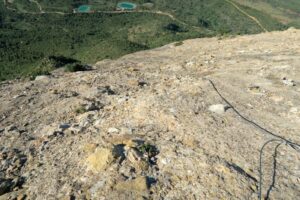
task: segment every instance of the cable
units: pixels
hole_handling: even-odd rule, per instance
[[[258,199],[261,200],[262,194],[262,190],[263,182],[262,178],[263,176],[262,167],[262,163],[263,151],[264,149],[269,143],[274,142],[276,141],[281,142],[278,146],[277,144],[275,151],[277,151],[277,148],[282,144],[282,140],[274,139],[270,139],[272,140],[269,140],[263,144],[262,148],[260,150],[259,168],[259,186]],[[275,177],[273,176],[273,183],[275,183]],[[267,196],[269,196],[270,189],[269,191]],[[275,168],[274,167],[274,172],[275,172]],[[274,176],[275,173],[274,173],[273,173]]]
[[[259,169],[259,186],[258,199],[261,200],[262,194],[263,181],[262,179],[263,175],[262,168],[262,163],[263,151],[264,149],[269,143],[277,141],[281,143],[276,146],[275,151],[275,157],[277,154],[277,150],[280,145],[284,142],[287,146],[289,146],[299,153],[300,153],[300,145],[292,141],[274,133],[261,126],[255,122],[250,120],[245,117],[222,95],[216,87],[213,81],[209,79],[207,79],[210,83],[216,92],[221,98],[224,102],[226,102],[231,109],[239,116],[245,121],[263,132],[264,132],[276,138],[277,139],[272,139],[265,142],[260,150]],[[276,159],[274,156],[274,167],[272,183],[269,189],[268,188],[266,199],[268,199],[273,185],[275,184],[276,169]]]
[[[249,123],[255,127],[268,134],[276,138],[284,141],[292,147],[292,148],[298,151],[300,151],[296,149],[299,148],[300,148],[300,145],[290,140],[276,134],[268,130],[257,124],[257,123],[250,120],[245,117],[237,110],[235,108],[227,99],[222,96],[222,95],[218,90],[213,82],[209,78],[208,80],[213,87],[214,89],[222,99],[222,100],[226,102],[234,112],[244,120]],[[298,147],[296,148],[294,147]]]

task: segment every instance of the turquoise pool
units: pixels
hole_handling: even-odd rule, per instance
[[[138,6],[136,4],[128,2],[121,2],[117,4],[117,8],[123,10],[133,10]]]
[[[78,12],[87,13],[85,12],[90,12],[91,10],[91,6],[89,5],[82,5],[78,7],[77,10]]]

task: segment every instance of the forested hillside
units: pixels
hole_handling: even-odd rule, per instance
[[[277,5],[289,10],[286,17],[290,19],[289,21],[280,20],[273,14],[262,9],[256,9],[254,5],[258,4],[257,0],[250,5],[242,0],[229,1],[213,0],[148,0],[130,1],[138,5],[135,10],[128,12],[115,11],[119,1],[103,0],[39,0],[35,1],[23,0],[6,1],[0,3],[0,81],[20,77],[48,73],[57,67],[50,59],[54,57],[63,57],[75,59],[82,64],[92,64],[97,61],[108,58],[113,59],[132,52],[157,47],[172,42],[192,38],[220,35],[252,34],[264,31],[280,30],[292,25],[300,24],[292,16],[299,14],[300,8],[296,0],[291,0],[289,4],[274,0],[270,0],[265,3],[276,10]],[[81,5],[91,5],[91,13],[73,13]]]

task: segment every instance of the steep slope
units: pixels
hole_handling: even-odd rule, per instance
[[[262,161],[262,195],[271,199],[296,199],[300,194],[300,155],[298,146],[284,142],[272,133],[299,144],[300,118],[300,30],[289,29],[283,32],[275,32],[229,38],[194,39],[128,55],[116,60],[107,60],[97,63],[93,71],[64,74],[58,71],[51,76],[42,76],[31,82],[15,81],[2,82],[0,88],[0,195],[0,199],[17,197],[21,199],[190,199],[256,199],[259,192],[260,175],[259,171],[260,151],[264,144],[271,139],[277,139],[263,148]],[[270,132],[264,131],[249,121],[251,120]],[[236,114],[235,108],[245,119]],[[217,92],[229,101],[225,102]]]

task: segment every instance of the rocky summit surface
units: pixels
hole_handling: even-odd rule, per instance
[[[91,71],[72,73],[55,72],[50,76],[42,76],[33,81],[8,81],[0,83],[0,199],[98,199],[257,199],[262,182],[262,198],[271,199],[297,199],[300,195],[300,155],[298,146],[282,140],[283,137],[294,143],[300,143],[300,30],[290,29],[283,32],[275,32],[228,38],[195,39],[167,45],[157,49],[135,53],[116,60],[107,60],[97,63]],[[260,154],[262,170],[260,174]]]

